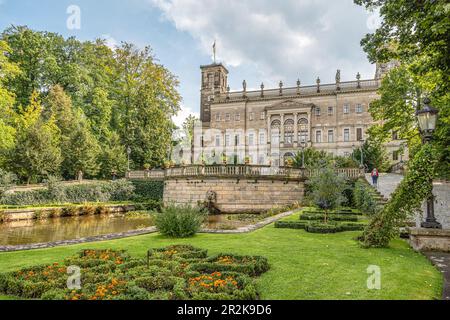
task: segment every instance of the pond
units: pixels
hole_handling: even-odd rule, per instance
[[[51,242],[65,240],[70,240],[100,235],[118,233],[150,227],[153,223],[153,219],[149,216],[128,218],[122,215],[97,215],[93,216],[65,217],[60,218],[41,220],[33,220],[10,222],[0,224],[0,245],[18,245]]]
[[[52,242],[66,240],[71,240],[95,236],[126,232],[150,227],[154,225],[154,219],[148,215],[137,216],[115,215],[87,215],[89,216],[68,217],[40,220],[33,220],[9,222],[0,224],[0,246],[8,246]],[[221,229],[230,230],[249,225],[253,223],[258,219],[258,215],[244,215],[242,220],[239,215],[216,215],[209,216],[203,227],[209,229]]]

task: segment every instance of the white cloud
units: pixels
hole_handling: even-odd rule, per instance
[[[374,67],[369,64],[360,46],[360,39],[370,31],[368,27],[372,27],[374,18],[361,7],[356,6],[352,0],[331,1],[327,0],[286,0],[280,1],[262,0],[147,0],[154,6],[161,10],[163,18],[171,22],[180,31],[188,32],[198,43],[204,53],[212,56],[212,43],[217,40],[217,59],[232,67],[252,67],[260,76],[262,80],[272,86],[282,79],[294,83],[300,74],[304,83],[312,83],[319,74],[324,81],[334,80],[335,69],[342,69],[343,80],[352,80],[358,71],[366,78],[373,77]]]
[[[199,113],[195,112],[190,108],[183,105],[182,104],[180,112],[175,116],[172,119],[175,124],[176,125],[181,128],[183,123],[185,120],[189,115],[193,115],[199,118]]]
[[[105,45],[109,47],[110,49],[115,50],[118,45],[118,41],[110,35],[108,34],[103,34],[100,38],[104,40],[105,40]]]

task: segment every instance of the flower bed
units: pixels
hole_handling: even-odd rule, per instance
[[[125,251],[101,250],[84,250],[77,255],[66,259],[61,263],[33,267],[5,274],[0,274],[0,293],[15,296],[26,299],[69,300],[179,300],[214,299],[227,300],[229,299],[253,300],[258,298],[258,294],[254,285],[252,277],[259,275],[268,270],[269,266],[266,259],[261,257],[226,255],[219,255],[208,258],[206,250],[199,249],[191,246],[183,245],[149,250],[147,260],[134,258]],[[68,272],[68,266],[78,266],[81,270],[81,290],[72,290],[67,288]]]

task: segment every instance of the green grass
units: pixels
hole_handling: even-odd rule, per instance
[[[267,257],[271,265],[271,270],[256,280],[263,299],[437,299],[441,298],[443,277],[428,261],[424,256],[411,250],[404,240],[395,240],[389,249],[361,249],[354,239],[359,232],[349,232],[327,235],[310,234],[300,230],[276,229],[271,225],[252,233],[235,235],[201,234],[189,239],[174,240],[165,238],[158,234],[154,234],[104,242],[30,251],[6,253],[0,254],[0,272],[6,272],[29,266],[56,262],[85,248],[99,249],[103,248],[126,249],[134,256],[144,256],[148,248],[166,246],[172,244],[189,244],[209,250],[209,254],[224,252],[249,255],[261,255]],[[382,290],[368,290],[366,283],[369,276],[366,271],[369,265],[380,265],[382,276]],[[286,219],[296,219],[294,215]],[[6,296],[0,296],[0,299],[6,299]]]

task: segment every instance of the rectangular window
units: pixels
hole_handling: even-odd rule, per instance
[[[252,134],[249,134],[249,138],[248,142],[249,146],[253,146],[254,144],[254,134],[250,133]]]
[[[235,121],[240,121],[240,115],[238,112],[235,116]]]
[[[321,111],[320,107],[316,107],[315,112],[316,116],[320,116],[321,115]]]
[[[237,135],[235,137],[235,146],[239,146],[240,144],[240,137],[241,136]]]
[[[357,141],[362,141],[363,139],[363,129],[361,128],[357,128],[357,132],[356,130],[357,136]]]
[[[344,152],[344,157],[348,157],[346,158],[350,157],[350,153],[348,152]]]
[[[344,142],[349,142],[350,140],[350,129],[344,129]]]
[[[266,143],[265,137],[265,133],[260,133],[259,136],[259,144],[261,145],[265,145]]]
[[[216,121],[219,122],[221,121],[221,117],[220,113],[216,113],[215,118]]]
[[[334,141],[334,131],[332,130],[328,130],[328,143],[333,143]]]
[[[393,141],[398,140],[398,132],[396,131],[394,131],[392,136],[392,140],[395,140]]]
[[[230,146],[230,135],[226,135],[225,138],[225,146]]]
[[[334,108],[332,107],[328,107],[328,114],[329,116],[333,115],[334,111]]]
[[[252,121],[254,120],[254,113],[252,112],[250,113],[249,114],[249,120]]]
[[[261,120],[265,120],[265,112],[261,112],[260,119]]]
[[[227,113],[226,116],[226,121],[230,121],[231,119],[231,114]]]
[[[393,161],[398,161],[399,159],[399,151],[394,151],[393,154]]]
[[[316,142],[318,143],[322,143],[322,131],[318,130],[317,132],[316,130]]]
[[[344,105],[343,109],[343,113],[345,114],[349,114],[350,112],[350,106],[348,105]]]
[[[356,113],[360,114],[363,113],[363,108],[362,104],[357,104],[356,109]]]
[[[216,147],[220,147],[220,135],[216,135],[215,139],[215,143]]]

